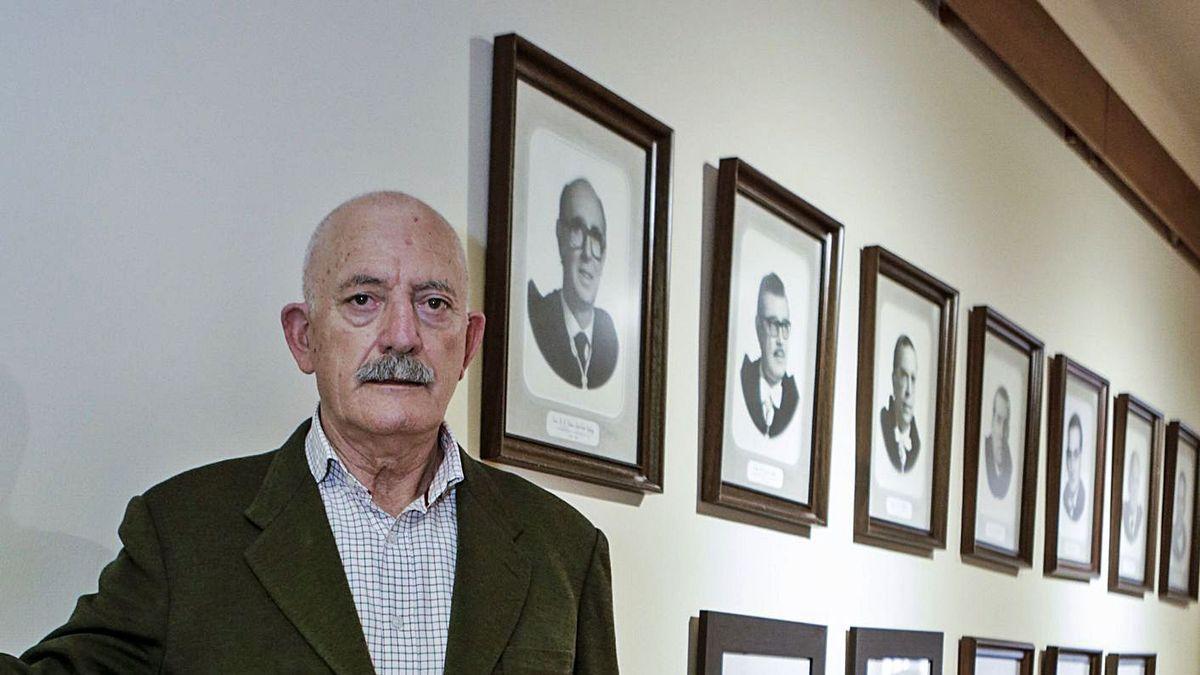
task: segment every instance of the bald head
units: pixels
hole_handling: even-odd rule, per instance
[[[449,276],[461,277],[455,279],[465,290],[468,275],[464,251],[461,242],[453,228],[441,215],[421,200],[399,191],[376,191],[357,196],[339,205],[320,222],[311,235],[304,258],[302,283],[305,302],[312,307],[318,298],[317,289],[320,281],[337,262],[331,258],[339,241],[343,240],[356,228],[368,225],[378,225],[402,231],[419,232],[444,246],[450,254],[453,269],[447,270]]]

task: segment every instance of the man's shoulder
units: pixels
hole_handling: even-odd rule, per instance
[[[240,504],[239,511],[247,506],[257,493],[279,448],[264,453],[222,460],[185,471],[161,482],[146,491],[144,498],[152,505],[169,507],[179,505],[202,509],[218,505],[232,506]]]
[[[466,458],[481,472],[476,478],[482,477],[497,492],[514,523],[526,529],[531,529],[556,538],[585,539],[589,541],[595,539],[596,528],[589,519],[564,500],[545,489],[514,473],[488,465],[472,458]]]

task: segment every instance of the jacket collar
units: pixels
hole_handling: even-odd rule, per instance
[[[274,602],[335,673],[372,672],[373,667],[352,596],[320,495],[307,462],[304,445],[311,419],[301,424],[275,455],[257,495],[244,514],[263,531],[244,554],[249,565]],[[492,672],[519,619],[529,585],[531,566],[516,544],[522,532],[509,503],[486,468],[459,448],[465,480],[455,488],[458,513],[458,545],[445,671],[464,674]]]

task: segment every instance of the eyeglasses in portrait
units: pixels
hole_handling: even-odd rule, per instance
[[[697,632],[696,675],[825,675],[826,627],[804,623],[708,611],[700,611]]]
[[[921,552],[944,547],[949,467],[950,422],[953,404],[953,375],[958,293],[954,289],[879,246],[863,250],[860,315],[855,534],[861,540],[872,544],[883,540]]]
[[[671,130],[544,51],[512,34],[496,37],[493,106],[492,191],[490,195],[488,247],[488,339],[484,345],[484,457],[637,491],[661,491],[661,412],[665,340],[666,208]]]
[[[1197,510],[1197,482],[1200,476],[1200,437],[1187,426],[1178,421],[1173,421],[1167,426],[1163,484],[1163,514],[1160,551],[1159,594],[1162,599],[1181,604],[1197,599],[1200,564],[1200,540],[1196,539],[1194,530]]]
[[[708,341],[705,434],[702,500],[769,516],[802,526],[824,523],[827,481],[842,226],[736,157],[721,161],[717,201],[718,209],[711,276],[713,325]]]
[[[1033,522],[1036,505],[1037,462],[1040,436],[1043,349],[1042,342],[990,307],[977,306],[971,310],[969,328],[964,471],[963,475],[962,556],[1011,573],[1032,565]]]
[[[1109,547],[1109,590],[1139,597],[1153,588],[1155,547],[1154,529],[1156,525],[1158,504],[1157,486],[1159,479],[1158,458],[1160,454],[1163,421],[1162,414],[1144,402],[1128,393],[1122,393],[1116,400],[1114,411]]]
[[[1105,459],[1107,442],[1108,380],[1063,355],[1055,355],[1051,365],[1050,434],[1048,442],[1047,515],[1044,573],[1048,576],[1085,580],[1099,575],[1099,567]]]

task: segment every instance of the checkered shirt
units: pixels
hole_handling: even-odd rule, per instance
[[[439,430],[439,443],[444,457],[425,495],[417,498],[395,519],[374,504],[367,489],[346,469],[323,432],[317,413],[305,441],[307,459],[323,501],[374,666],[380,673],[441,674],[444,666],[457,552],[457,510],[454,486],[464,479],[457,443],[446,424]]]

